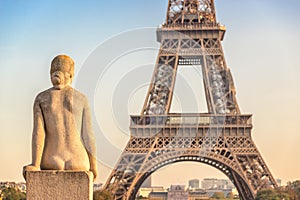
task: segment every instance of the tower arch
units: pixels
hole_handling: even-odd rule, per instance
[[[245,191],[238,192],[244,195],[244,198],[251,199],[255,195],[251,193],[251,188],[248,187],[246,180],[244,180],[242,176],[233,169],[225,163],[223,163],[217,160],[215,160],[210,157],[205,157],[197,155],[189,155],[191,156],[185,155],[187,156],[175,157],[170,157],[168,161],[167,159],[159,164],[151,166],[151,170],[145,172],[138,175],[138,179],[135,185],[132,185],[132,191],[128,199],[133,200],[134,200],[137,194],[139,189],[144,181],[150,176],[162,168],[170,165],[178,163],[191,162],[199,163],[207,165],[212,167],[217,170],[223,174],[234,184],[236,188],[240,188],[238,184],[243,184],[243,190]],[[234,181],[236,179],[233,177],[237,177],[238,180],[240,180],[238,183]],[[246,193],[247,195],[244,194]]]

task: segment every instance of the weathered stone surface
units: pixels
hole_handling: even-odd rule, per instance
[[[27,187],[27,200],[93,200],[93,176],[92,172],[84,171],[46,171],[27,171],[26,175],[27,179],[26,185]]]
[[[26,180],[26,171],[49,170],[67,170],[92,171],[95,179],[97,175],[96,148],[92,125],[90,110],[88,101],[85,95],[84,95],[70,86],[74,75],[74,62],[69,56],[63,55],[59,55],[54,58],[51,64],[51,68],[50,72],[51,76],[52,87],[38,94],[35,100],[33,109],[34,115],[34,121],[32,137],[32,163],[24,167],[23,173]]]

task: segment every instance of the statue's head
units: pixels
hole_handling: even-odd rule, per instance
[[[68,85],[70,85],[74,76],[74,61],[69,56],[65,55],[58,55],[52,60],[50,73],[51,77],[51,81],[54,87],[58,89],[61,89]]]

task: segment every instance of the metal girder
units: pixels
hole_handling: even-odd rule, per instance
[[[220,38],[214,38],[220,34],[201,34],[201,32],[196,32],[191,35],[172,31],[172,32],[162,36],[162,42],[153,76],[142,111],[142,114],[149,115],[156,115],[168,113],[170,109],[178,66],[189,65],[202,68],[202,72],[207,103],[208,109],[210,113],[223,114],[240,114],[240,110],[236,98],[236,91],[234,85],[232,76],[230,71],[227,67],[223,54]]]
[[[151,174],[162,167],[176,162],[191,161],[204,163],[212,166],[219,170],[230,178],[240,193],[241,197],[245,200],[254,199],[256,192],[260,189],[266,187],[277,187],[276,183],[261,157],[259,152],[252,140],[250,134],[251,127],[248,122],[236,122],[235,126],[232,122],[215,124],[212,122],[211,126],[200,123],[192,125],[190,123],[181,121],[180,126],[174,122],[174,126],[161,126],[164,128],[157,128],[159,122],[158,120],[150,124],[143,126],[143,122],[131,126],[132,132],[141,131],[148,132],[152,129],[157,129],[158,134],[151,135],[147,137],[144,135],[136,137],[132,136],[121,158],[106,187],[115,193],[115,199],[134,199],[140,184]],[[191,136],[191,131],[195,131],[195,135]],[[177,136],[172,136],[172,130]],[[196,132],[203,133],[197,135]]]
[[[104,187],[113,193],[116,200],[133,200],[140,186],[145,179],[161,167],[177,162],[192,161],[204,163],[214,167],[226,175],[238,189],[241,200],[254,200],[258,190],[268,187],[278,188],[276,182],[254,143],[251,136],[252,126],[251,115],[241,115],[236,96],[236,92],[232,75],[226,63],[221,43],[226,29],[216,22],[214,0],[169,0],[166,23],[157,32],[158,40],[161,44],[152,78],[140,116],[131,116],[131,123],[130,127],[131,137],[119,160]],[[195,67],[201,67],[208,110],[208,113],[170,113],[174,87],[178,66],[191,65]]]

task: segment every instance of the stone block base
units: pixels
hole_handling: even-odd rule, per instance
[[[91,172],[81,171],[47,171],[27,171],[26,180],[27,200],[80,200],[93,200],[93,175]]]

